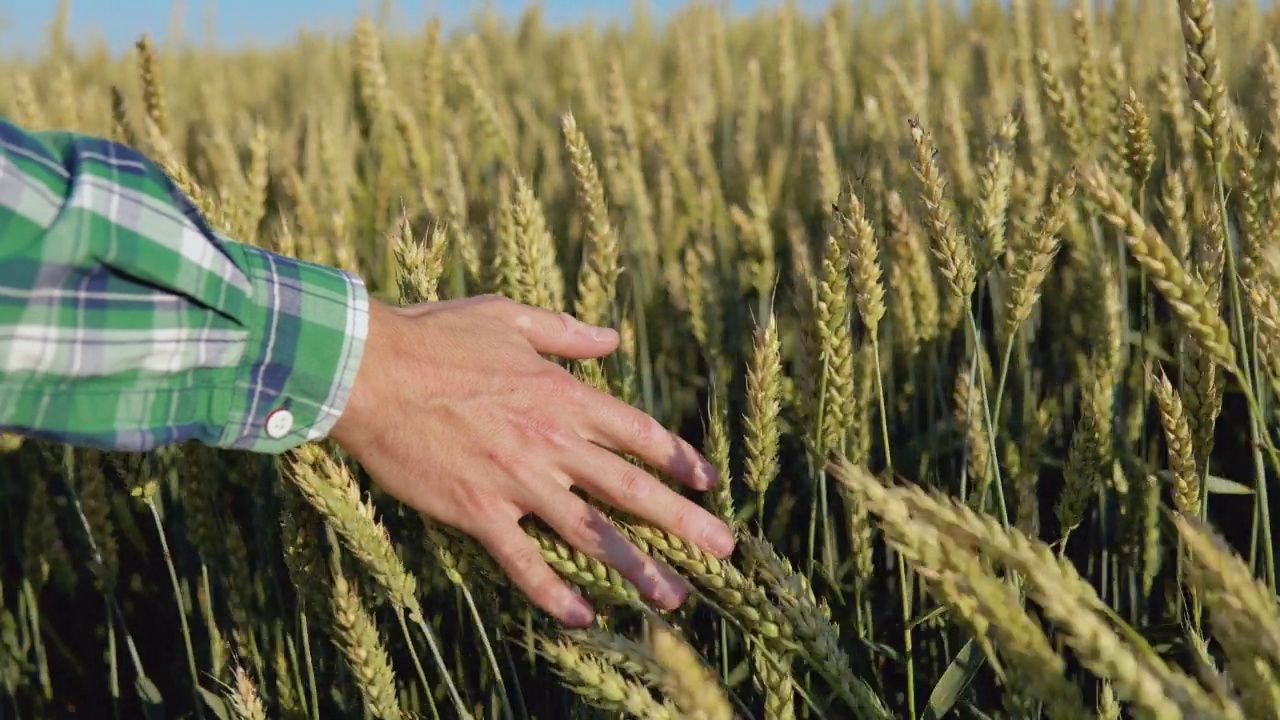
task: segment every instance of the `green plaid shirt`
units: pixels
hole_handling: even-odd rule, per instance
[[[339,270],[310,264],[229,240],[214,231],[159,167],[131,148],[102,139],[64,132],[27,132],[0,117],[0,430],[72,444],[122,450],[141,450],[192,439],[216,447],[275,453],[328,434],[344,408],[362,356],[368,320],[368,294],[360,279]]]

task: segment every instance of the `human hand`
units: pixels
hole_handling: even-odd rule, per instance
[[[396,308],[372,301],[366,350],[349,402],[330,436],[361,463],[383,489],[411,507],[476,538],[531,601],[568,625],[585,626],[592,621],[592,608],[544,561],[538,548],[518,524],[523,515],[536,514],[570,544],[618,570],[655,604],[671,610],[683,602],[687,589],[681,577],[630,543],[602,514],[570,490],[575,485],[608,504],[646,520],[723,559],[733,551],[734,535],[722,521],[612,451],[630,453],[689,487],[706,491],[716,483],[715,470],[696,450],[642,411],[584,384],[543,355],[583,360],[613,353],[619,340],[614,330],[590,327],[566,315],[521,305],[496,295]]]

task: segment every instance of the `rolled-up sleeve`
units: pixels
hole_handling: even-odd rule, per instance
[[[193,439],[217,447],[276,453],[327,435],[342,413],[361,362],[368,325],[368,294],[360,278],[344,271],[304,262],[234,241],[214,231],[187,198],[157,166],[134,149],[103,139],[63,132],[28,132],[0,117],[0,428],[27,436],[107,449],[142,450]]]

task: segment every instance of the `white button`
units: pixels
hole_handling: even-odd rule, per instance
[[[268,436],[273,439],[278,439],[282,438],[289,433],[293,426],[294,419],[291,412],[285,409],[279,409],[269,414],[265,423],[265,430]]]

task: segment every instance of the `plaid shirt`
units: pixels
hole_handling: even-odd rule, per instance
[[[192,439],[217,447],[276,453],[327,435],[344,408],[362,356],[368,320],[368,294],[360,279],[339,270],[310,264],[229,240],[214,231],[158,167],[133,149],[106,140],[63,132],[26,132],[0,117],[0,430],[72,444],[119,450],[142,450]]]

